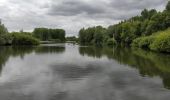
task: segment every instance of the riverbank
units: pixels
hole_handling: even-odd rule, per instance
[[[147,49],[154,51],[161,52],[165,52],[169,53],[170,51],[170,28],[164,31],[162,31],[152,34],[154,35],[148,36],[146,36],[138,38],[133,41],[131,45],[132,47],[136,47],[140,48]]]
[[[141,11],[141,15],[138,15],[122,21],[117,24],[111,25],[107,28],[101,26],[97,26],[93,27],[85,28],[80,29],[79,34],[79,39],[80,43],[84,44],[101,45],[127,45],[133,47],[146,48],[153,51],[160,52],[170,53],[170,6],[170,0],[162,12],[158,11],[155,9],[143,9],[145,10]]]
[[[26,34],[17,32],[12,32],[14,33],[9,33],[1,34],[0,37],[0,45],[39,45],[40,44],[39,40],[35,38],[30,34]]]

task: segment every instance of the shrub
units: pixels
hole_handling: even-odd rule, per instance
[[[0,45],[4,45],[6,41],[5,40],[1,35],[0,37]]]
[[[19,33],[11,33],[11,35],[13,38],[12,44],[15,45],[38,45],[39,44],[39,40],[35,38],[30,35]]]
[[[165,31],[165,34],[164,32],[156,36],[155,35],[155,40],[153,42],[150,46],[150,49],[155,51],[164,52],[170,52],[170,31]]]
[[[13,38],[12,37],[10,34],[2,34],[4,35],[0,35],[0,45],[11,45],[12,43]]]
[[[150,44],[153,42],[154,38],[153,36],[149,36],[147,37],[141,37],[134,40],[133,41],[131,45],[132,45],[132,47],[146,48],[149,48]]]
[[[132,47],[139,47],[139,42],[141,39],[142,38],[138,38],[134,40],[133,41],[131,44]]]
[[[142,37],[135,39],[131,45],[133,47],[145,48],[149,48],[151,50],[161,52],[170,52],[170,29],[166,29],[168,30],[158,32],[153,34],[153,35],[145,37]]]
[[[116,42],[114,38],[111,38],[107,40],[106,44],[109,46],[117,45],[116,44]]]

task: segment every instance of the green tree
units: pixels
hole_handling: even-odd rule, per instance
[[[65,30],[61,29],[55,29],[41,28],[35,28],[33,32],[34,36],[39,39],[43,41],[57,40],[64,41],[65,39]]]
[[[7,29],[4,25],[4,23],[3,25],[0,19],[0,35],[8,33],[8,30]]]
[[[143,18],[144,19],[148,18],[149,15],[149,11],[146,9],[144,9],[141,13],[141,14]]]
[[[168,1],[168,3],[166,7],[166,10],[169,11],[170,11],[170,1]]]
[[[165,30],[170,27],[170,1],[169,1],[166,7],[166,9],[162,12],[158,12],[154,9],[148,10],[149,9],[144,9],[141,13],[141,15],[135,16],[129,19],[127,19],[118,23],[119,24],[112,25],[105,29],[100,26],[96,27],[92,27],[85,29],[84,28],[80,30],[79,34],[80,42],[83,43],[87,43],[102,44],[106,41],[112,40],[113,39],[118,44],[120,44],[121,43],[130,45],[131,44],[133,40],[142,36],[149,36],[159,31]]]

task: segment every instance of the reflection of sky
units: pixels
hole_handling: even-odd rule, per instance
[[[64,53],[49,54],[38,54],[32,53],[25,56],[23,60],[19,57],[11,57],[7,62],[5,66],[3,67],[0,79],[0,99],[5,100],[137,100],[135,99],[142,100],[168,100],[170,91],[163,88],[163,86],[160,79],[156,77],[154,78],[140,77],[137,71],[128,67],[124,65],[119,65],[116,61],[108,60],[105,56],[99,59],[86,56],[81,56],[78,50],[78,46],[66,45],[66,49]]]

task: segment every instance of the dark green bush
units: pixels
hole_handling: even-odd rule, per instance
[[[11,35],[13,38],[12,45],[38,45],[39,44],[39,40],[29,35],[20,33],[12,33]]]
[[[5,40],[1,35],[0,37],[0,45],[5,45],[6,41]]]
[[[108,46],[112,46],[116,45],[116,40],[115,42],[114,38],[109,38],[111,39],[108,39],[106,43]]]
[[[10,34],[2,34],[4,35],[0,35],[0,45],[11,45],[12,43],[13,38],[12,37]]]

